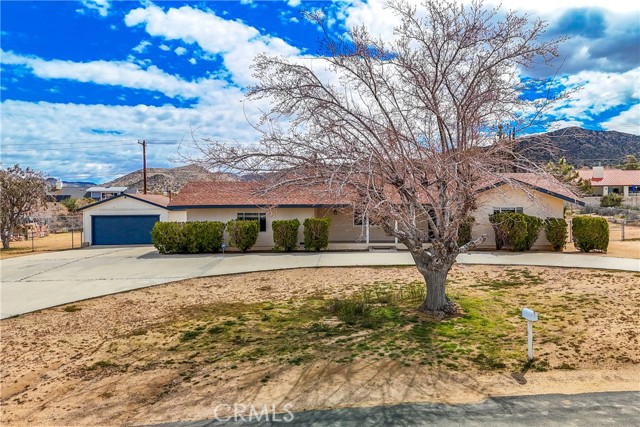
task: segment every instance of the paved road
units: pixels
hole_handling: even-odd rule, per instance
[[[151,246],[132,247],[95,247],[12,258],[0,261],[1,301],[0,319],[89,298],[195,277],[305,267],[393,265],[413,265],[413,260],[408,252],[337,252],[278,254],[272,253],[197,255],[161,255]],[[640,260],[596,256],[583,254],[479,252],[459,255],[458,262],[468,264],[529,265],[640,271]]]
[[[503,427],[595,427],[606,426],[627,427],[640,426],[640,392],[609,392],[572,395],[556,394],[491,398],[480,403],[460,405],[428,404],[406,404],[365,408],[340,409],[294,413],[292,422],[284,422],[291,419],[288,414],[278,414],[274,420],[273,415],[267,420],[265,415],[260,420],[242,421],[240,417],[228,421],[211,419],[193,422],[181,422],[158,424],[152,427],[277,426],[351,427],[372,426],[406,426],[473,427],[480,426]]]

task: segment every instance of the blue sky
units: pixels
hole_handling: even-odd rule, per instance
[[[245,88],[253,82],[249,67],[254,56],[261,52],[313,61],[321,32],[302,17],[302,10],[322,9],[336,34],[351,26],[363,24],[384,37],[392,37],[393,21],[380,1],[239,1],[193,2],[84,0],[80,1],[1,1],[1,106],[2,168],[17,163],[68,180],[103,182],[141,167],[141,150],[136,140],[148,140],[148,167],[166,167],[180,165],[179,153],[188,147],[192,135],[242,143],[255,141],[258,137],[246,120],[258,117],[258,106],[243,103]],[[547,21],[549,36],[566,35],[572,37],[561,47],[561,71],[557,77],[563,87],[582,87],[574,96],[557,105],[534,131],[576,126],[640,134],[640,6],[628,0],[580,0],[521,2],[509,0],[501,2],[503,7],[528,12]],[[529,76],[548,78],[555,68],[539,67],[528,72]]]

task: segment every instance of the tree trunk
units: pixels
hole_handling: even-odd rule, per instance
[[[10,237],[9,233],[2,233],[1,237],[3,249],[6,249],[4,250],[10,249]]]
[[[443,318],[455,314],[457,310],[455,303],[448,298],[446,294],[446,279],[453,263],[446,262],[429,265],[422,260],[416,260],[416,264],[418,269],[425,279],[426,287],[426,296],[424,301],[418,309],[425,313],[439,318]]]

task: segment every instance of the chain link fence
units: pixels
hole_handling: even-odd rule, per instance
[[[10,250],[3,250],[4,255],[19,254],[29,252],[35,252],[61,250],[79,248],[82,246],[83,236],[83,225],[82,214],[67,214],[63,215],[48,215],[32,216],[25,218],[22,224],[15,229],[10,240]]]

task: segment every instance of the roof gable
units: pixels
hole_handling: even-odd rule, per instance
[[[164,209],[168,209],[170,199],[167,197],[159,195],[139,194],[126,194],[125,193],[88,205],[78,209],[80,211],[90,209],[102,204],[108,203],[120,199],[125,198],[129,198],[158,207]]]

